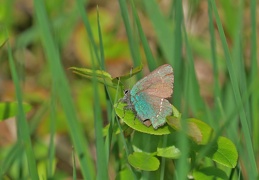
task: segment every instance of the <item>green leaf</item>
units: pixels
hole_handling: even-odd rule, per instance
[[[142,152],[134,152],[134,153],[129,155],[128,158],[129,163],[135,168],[140,170],[149,171],[154,171],[158,169],[160,164],[159,160],[155,157],[149,154]]]
[[[206,155],[218,163],[228,167],[233,168],[236,166],[238,157],[238,153],[235,146],[232,141],[224,137],[219,137],[217,143],[217,144],[212,145],[212,147],[210,150],[208,155]]]
[[[195,142],[198,144],[207,144],[211,137],[211,135],[213,131],[211,127],[202,121],[192,118],[188,118],[190,119],[186,119],[187,123],[187,130],[186,134]],[[183,130],[182,129],[180,119],[173,116],[169,116],[171,117],[167,117],[167,121],[169,125],[177,131]]]
[[[134,75],[138,73],[143,69],[143,65],[141,63],[141,65],[133,69],[127,73],[121,76],[113,78],[111,76],[108,72],[101,70],[95,70],[95,73],[94,70],[86,68],[71,67],[68,69],[72,70],[72,72],[79,75],[83,77],[91,80],[93,77],[94,76],[96,77],[98,82],[114,88],[116,88],[118,84],[118,80],[120,83],[120,80],[124,80],[128,79]],[[121,86],[123,85],[121,84],[120,84]]]
[[[121,103],[119,103],[114,105],[116,113],[126,124],[135,130],[145,133],[150,134],[156,135],[160,135],[169,134],[173,132],[173,129],[169,126],[166,123],[164,126],[157,128],[159,129],[154,129],[152,126],[152,125],[148,127],[146,126],[139,120],[136,118],[135,120],[135,115],[132,111],[128,110],[124,110],[123,109],[125,105],[126,104]],[[123,112],[125,111],[125,113]]]
[[[181,118],[181,114],[178,110],[178,109],[173,106],[172,110],[173,108],[173,116],[179,119]]]
[[[207,167],[205,168],[204,168],[197,170],[194,171],[193,174],[194,179],[205,180],[222,180],[229,179],[225,172],[222,170],[218,168],[214,167]]]
[[[112,78],[110,74],[105,71],[99,70],[95,70],[95,73],[94,70],[85,68],[70,67],[69,69],[73,71],[72,72],[86,78],[91,80],[93,77],[94,76],[96,77],[98,82],[114,88],[118,85],[112,82]]]
[[[18,106],[17,102],[3,102],[1,103],[0,104],[0,121],[2,121],[8,118],[16,115],[18,111]],[[23,105],[23,109],[25,113],[30,111],[31,110],[31,106],[29,104],[25,103],[21,104]]]
[[[202,121],[198,119],[193,118],[189,118],[188,121],[188,122],[193,123],[198,127],[200,131],[202,136],[202,141],[198,144],[207,144],[211,138],[212,136],[213,130],[209,125]]]
[[[130,180],[134,179],[134,177],[133,172],[128,168],[126,168],[121,171],[119,173],[116,177],[116,180]]]
[[[178,159],[180,157],[181,153],[179,149],[174,146],[168,146],[170,147],[161,148],[157,148],[157,156],[159,156],[172,159]]]
[[[128,126],[125,124],[121,126],[121,128],[123,132],[125,137],[130,134],[131,134],[133,130]],[[106,125],[102,130],[103,136],[106,137],[108,133],[110,127],[110,123]],[[120,129],[116,123],[113,127],[113,134],[115,135],[120,134]]]

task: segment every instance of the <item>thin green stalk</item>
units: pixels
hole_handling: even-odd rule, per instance
[[[155,31],[158,38],[158,42],[165,57],[168,62],[172,62],[175,61],[175,56],[173,50],[174,52],[173,41],[174,37],[173,36],[172,26],[165,18],[161,12],[157,3],[155,0],[144,0],[143,3],[144,3],[145,9],[153,25],[153,27]]]
[[[258,71],[257,52],[257,12],[256,14],[257,8],[257,0],[250,0],[250,5],[251,29],[251,58],[250,79],[250,83],[252,83],[254,79],[258,79]],[[251,96],[251,113],[253,121],[252,120],[253,126],[253,140],[254,144],[255,152],[258,152],[259,148],[259,123],[258,119],[259,119],[258,105],[259,95],[258,91],[254,91],[254,92]]]
[[[139,19],[136,8],[134,4],[134,2],[135,1],[131,0],[131,4],[133,12],[134,20],[135,20],[138,31],[141,41],[143,45],[144,50],[148,65],[150,71],[152,71],[157,67],[156,63],[157,64],[153,56],[151,51],[146,37],[142,28],[142,26]]]
[[[208,0],[208,8],[209,22],[210,41],[211,52],[211,56],[213,68],[214,87],[214,121],[211,122],[211,123],[215,129],[217,129],[219,125],[219,123],[217,123],[218,118],[219,120],[220,114],[218,113],[219,111],[219,107],[217,106],[218,104],[216,100],[217,99],[221,97],[221,94],[219,82],[219,72],[217,59],[216,46],[216,42],[214,26],[213,21],[213,14],[212,10],[211,3],[209,3],[210,0]]]
[[[104,179],[108,179],[108,170],[107,172],[108,163],[106,160],[106,155],[105,151],[103,151],[105,148],[104,143],[102,129],[103,131],[103,119],[101,115],[102,114],[101,109],[100,101],[98,84],[95,71],[95,67],[97,67],[98,63],[99,62],[95,63],[94,58],[92,58],[92,66],[94,71],[92,80],[94,93],[94,105],[93,103],[94,109],[94,117],[95,137],[96,146],[97,164],[97,179],[104,180]],[[101,27],[100,26],[99,12],[97,10],[98,35],[99,34],[100,49],[101,61],[98,61],[100,62],[104,62],[104,51],[102,41]],[[99,64],[100,65],[104,68],[104,64]]]
[[[212,6],[216,21],[219,32],[219,33],[223,48],[227,66],[231,82],[233,89],[234,95],[236,102],[237,106],[241,105],[241,109],[239,114],[242,126],[242,132],[244,133],[245,143],[246,148],[247,146],[248,159],[250,163],[251,167],[251,174],[249,174],[251,179],[255,179],[257,176],[257,169],[253,148],[251,137],[251,134],[250,134],[248,125],[247,120],[243,106],[239,88],[238,85],[236,73],[233,66],[227,43],[222,25],[220,21],[219,15],[217,10],[216,5],[214,0],[211,0]]]
[[[52,96],[50,104],[51,109],[50,112],[50,139],[48,153],[48,162],[47,171],[47,175],[49,179],[53,178],[54,174],[53,170],[56,168],[52,167],[56,164],[54,164],[55,160],[55,145],[54,140],[56,129],[56,119],[55,102],[56,99],[54,93],[52,93]]]
[[[119,2],[121,13],[126,31],[129,43],[130,50],[133,61],[135,66],[139,66],[141,64],[139,48],[138,43],[137,44],[133,35],[132,29],[130,25],[129,14],[127,9],[127,5],[125,0],[119,0]],[[138,74],[138,77],[142,76],[140,75],[142,74]]]
[[[73,180],[77,180],[76,166],[75,156],[74,149],[72,151],[72,159],[73,173]]]
[[[97,46],[95,42],[94,37],[92,32],[90,23],[86,14],[85,3],[84,4],[83,0],[77,0],[76,3],[77,1],[77,6],[79,11],[85,27],[90,43],[93,47],[95,57],[101,66],[103,64],[103,66],[102,66],[100,67],[104,67],[104,66],[105,65],[101,62],[100,57],[99,55]]]
[[[33,151],[32,147],[32,143],[30,137],[30,132],[28,124],[26,120],[25,111],[24,113],[22,102],[22,92],[19,81],[12,54],[11,49],[9,42],[7,43],[8,47],[8,56],[11,72],[15,87],[15,91],[18,104],[17,124],[19,134],[18,139],[22,145],[26,153],[27,160],[29,172],[31,178],[36,180],[39,179],[38,174],[36,162]]]
[[[172,59],[169,59],[170,63],[171,61],[174,69],[175,83],[178,86],[174,86],[174,96],[173,94],[174,101],[174,105],[180,109],[181,105],[182,91],[183,86],[179,85],[181,84],[179,83],[183,81],[182,75],[183,77],[185,75],[182,70],[183,70],[182,51],[182,27],[183,19],[182,4],[182,0],[176,0],[174,8],[173,8],[175,13],[174,20],[175,20],[174,33],[173,39],[171,39],[173,42],[173,50],[172,48],[173,55]]]
[[[36,0],[34,1],[36,20],[41,37],[42,42],[44,50],[46,54],[47,60],[50,68],[52,80],[53,80],[53,85],[54,89],[63,108],[64,112],[66,116],[66,122],[76,151],[79,157],[79,161],[81,166],[81,170],[84,178],[87,179],[94,179],[94,170],[89,151],[88,144],[86,140],[83,135],[82,129],[79,125],[72,99],[70,89],[64,71],[62,67],[61,62],[56,43],[54,42],[54,38],[51,32],[47,16],[46,10],[44,4],[42,0]]]
[[[23,149],[23,148],[20,142],[16,142],[10,149],[4,159],[2,159],[2,161],[0,165],[0,180],[1,180],[11,167],[22,154],[24,152]]]

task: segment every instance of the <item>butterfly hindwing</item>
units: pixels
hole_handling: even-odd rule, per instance
[[[132,103],[133,103],[138,116],[143,123],[146,119],[149,119],[151,122],[153,127],[156,129],[160,126],[164,125],[166,121],[166,116],[169,116],[172,112],[172,107],[168,100],[154,96],[151,96],[151,97],[147,94],[143,92],[135,96],[135,98],[132,98]]]

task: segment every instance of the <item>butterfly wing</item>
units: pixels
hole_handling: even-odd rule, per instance
[[[134,96],[142,92],[144,92],[151,96],[156,96],[162,98],[167,98],[171,96],[173,92],[173,81],[174,83],[173,69],[169,64],[165,64],[156,69],[148,75],[147,76],[143,78],[134,85],[131,91],[131,96]]]
[[[172,108],[170,103],[165,98],[170,97],[173,92],[173,81],[174,83],[173,68],[168,64],[164,64],[166,65],[161,66],[139,81],[135,84],[130,93],[131,95],[131,101],[136,111],[139,118],[143,121],[149,119],[155,129],[164,124],[166,120],[166,116],[170,115],[172,112]]]
[[[140,120],[143,122],[147,119],[149,119],[151,122],[153,127],[156,129],[160,126],[164,125],[166,121],[166,116],[167,116],[171,115],[172,111],[172,106],[167,99],[161,98],[154,96],[148,96],[146,93],[142,92],[133,97],[132,100],[133,105],[134,103],[134,107]]]
[[[150,120],[152,124],[152,126],[156,129],[161,126],[165,124],[166,122],[166,117],[172,114],[172,106],[167,99],[159,98],[152,98],[148,100],[152,103],[153,108],[154,107],[156,115],[150,118]]]

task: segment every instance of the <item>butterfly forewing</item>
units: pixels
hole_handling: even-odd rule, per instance
[[[173,68],[168,64],[164,64],[166,65],[161,66],[139,81],[135,84],[131,91],[131,95],[133,95],[133,96],[139,93],[144,92],[148,94],[148,95],[155,96],[162,98],[166,98],[170,97],[173,92],[173,81],[174,83]]]

